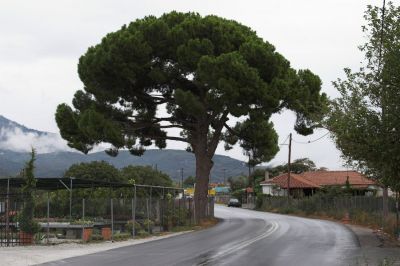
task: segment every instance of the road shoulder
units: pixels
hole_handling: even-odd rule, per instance
[[[113,242],[109,241],[97,243],[88,243],[84,244],[74,243],[70,243],[55,245],[47,245],[8,247],[4,247],[0,248],[0,254],[1,258],[0,263],[1,266],[6,265],[20,266],[33,265],[58,260],[105,251],[117,248],[140,244],[163,239],[181,235],[193,231],[183,231],[185,232],[170,233],[160,236],[156,236],[140,239],[132,239],[124,241]]]
[[[379,230],[375,230],[367,227],[349,224],[345,224],[349,229],[354,232],[359,242],[360,246],[360,253],[357,257],[357,265],[400,265],[400,251],[399,242],[390,237],[390,236]]]

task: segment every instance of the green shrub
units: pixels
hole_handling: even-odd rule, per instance
[[[131,234],[125,233],[116,233],[118,234],[114,234],[113,239],[113,240],[118,241],[125,240],[131,238]]]
[[[131,233],[133,228],[133,220],[131,220],[127,222],[125,226],[126,231]],[[142,230],[142,227],[140,223],[136,221],[135,222],[135,233],[137,234],[138,231]]]
[[[304,211],[307,215],[313,214],[317,212],[317,206],[316,199],[311,197],[306,199],[305,199],[298,205],[301,205],[300,210]]]
[[[139,230],[137,235],[140,237],[145,237],[149,236],[149,233],[143,230]]]
[[[297,212],[296,208],[292,206],[285,206],[283,207],[278,210],[279,213],[284,214],[289,214]]]
[[[72,225],[80,225],[91,226],[95,223],[94,222],[90,220],[78,219],[71,222]]]
[[[268,195],[260,195],[256,197],[256,209],[260,209],[264,207],[265,206],[263,206],[266,199]]]
[[[151,220],[149,219],[145,219],[143,223],[143,226],[146,230],[149,226],[150,228],[154,226],[155,223]]]

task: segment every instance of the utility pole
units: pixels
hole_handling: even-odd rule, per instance
[[[289,142],[288,163],[288,171],[287,188],[287,199],[288,207],[290,204],[290,187],[291,169],[291,151],[292,137],[292,133],[290,133],[289,136]]]
[[[249,157],[248,164],[248,171],[249,183],[250,181],[251,171],[251,167],[250,163],[251,159],[251,155],[249,152],[248,157]]]
[[[226,173],[225,175],[226,170],[224,167],[223,171],[224,185],[225,187],[226,183]]]
[[[183,188],[183,168],[181,168],[181,188]]]

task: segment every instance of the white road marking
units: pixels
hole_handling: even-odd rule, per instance
[[[214,261],[220,258],[228,255],[241,250],[246,247],[262,239],[267,237],[277,230],[279,226],[277,222],[271,222],[271,226],[267,231],[260,235],[254,238],[234,244],[234,245],[228,248],[223,249],[212,256],[205,262],[198,264],[194,264],[199,266],[208,264],[212,261]],[[264,228],[264,229],[269,228],[267,224]]]

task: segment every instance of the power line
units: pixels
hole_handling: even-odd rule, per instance
[[[297,141],[293,139],[291,140],[294,142],[300,144],[310,144],[319,140],[323,138],[329,134],[331,132],[327,132],[327,133],[320,137],[314,140],[310,140],[306,142],[303,142]]]
[[[290,135],[291,134],[287,135],[286,139],[283,141],[284,142],[278,145],[288,145],[284,143],[288,140],[288,139]]]

